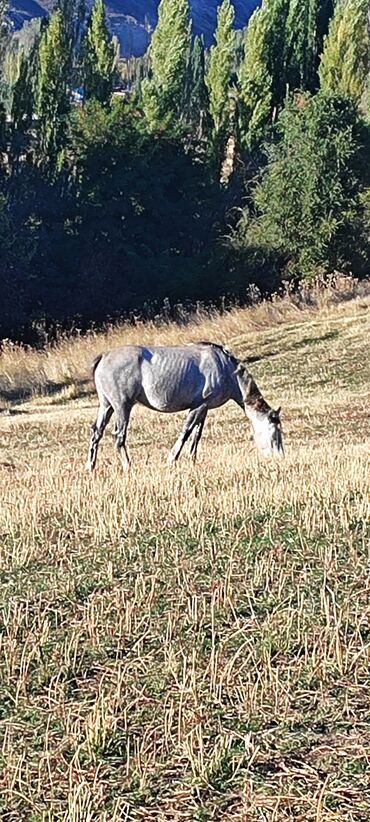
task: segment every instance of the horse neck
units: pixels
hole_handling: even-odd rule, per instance
[[[233,394],[232,399],[244,410],[246,415],[253,421],[264,416],[271,410],[269,405],[264,398],[252,376],[250,374],[242,387],[246,390],[242,390],[240,381],[235,373],[233,376]]]
[[[244,410],[245,404],[240,386],[236,374],[233,374],[231,384],[231,399],[234,401]]]

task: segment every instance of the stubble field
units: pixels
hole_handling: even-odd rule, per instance
[[[59,343],[58,347],[39,354],[6,346],[0,362],[0,495],[0,755],[1,761],[0,818],[9,822],[151,822],[219,822],[370,821],[370,486],[369,471],[370,291],[364,287],[359,296],[334,291],[306,308],[287,300],[219,316],[199,317],[196,325],[124,328]],[[96,474],[91,478],[84,469],[90,426],[98,404],[87,374],[89,361],[102,349],[125,342],[186,341],[209,338],[226,344],[237,356],[254,359],[251,370],[268,402],[282,406],[287,458],[278,463],[260,458],[251,443],[249,424],[231,403],[209,415],[195,468],[184,451],[176,469],[166,467],[166,457],[185,415],[162,415],[135,408],[127,441],[133,465],[128,474],[121,470],[109,431],[101,443]]]

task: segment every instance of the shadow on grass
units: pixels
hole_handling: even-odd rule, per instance
[[[323,342],[337,338],[340,332],[337,330],[332,330],[319,337],[306,337],[292,344],[288,347],[275,351],[269,351],[264,354],[246,357],[245,360],[248,363],[253,363],[284,354],[301,349],[309,345],[316,345]]]
[[[49,381],[40,385],[11,385],[5,386],[0,384],[0,401],[4,401],[8,403],[17,403],[24,402],[32,398],[41,397],[55,397],[65,389],[71,386],[75,386],[76,392],[75,400],[80,397],[87,396],[94,393],[94,386],[88,378],[71,382],[67,380],[63,382],[59,382]],[[0,412],[6,410],[0,407]]]

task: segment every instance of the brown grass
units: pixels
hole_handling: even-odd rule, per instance
[[[170,344],[206,339],[219,340],[238,347],[243,346],[243,355],[254,356],[254,332],[271,327],[285,326],[299,322],[311,322],[317,315],[322,323],[336,307],[345,306],[348,300],[366,301],[370,294],[370,281],[359,281],[336,274],[326,285],[303,286],[295,295],[288,292],[282,297],[277,296],[270,301],[264,301],[245,309],[236,308],[225,313],[200,309],[182,325],[163,321],[153,322],[138,322],[134,325],[125,323],[107,327],[106,332],[93,332],[72,338],[68,336],[60,337],[57,343],[40,350],[27,348],[5,340],[1,346],[0,401],[4,409],[19,399],[63,393],[60,400],[69,398],[70,394],[82,395],[81,389],[89,379],[89,365],[95,354],[115,346],[153,341]]]
[[[1,819],[11,822],[117,822],[121,820],[256,822],[370,820],[370,726],[369,425],[369,297],[365,292],[351,300],[339,299],[338,288],[322,297],[318,292],[307,308],[288,299],[221,316],[198,318],[193,325],[112,329],[104,335],[61,341],[56,348],[39,353],[6,347],[2,380],[7,410],[1,415],[0,488],[0,568],[2,586],[0,649]],[[283,465],[260,460],[251,444],[249,426],[231,404],[209,416],[196,469],[184,454],[177,470],[166,469],[165,457],[177,434],[182,415],[159,415],[135,408],[128,440],[134,467],[128,476],[120,471],[109,434],[103,439],[95,478],[84,472],[89,422],[93,419],[97,402],[85,378],[88,362],[100,349],[129,340],[169,341],[218,338],[240,356],[262,357],[251,368],[267,400],[283,406],[287,455]],[[28,400],[18,400],[24,385]]]

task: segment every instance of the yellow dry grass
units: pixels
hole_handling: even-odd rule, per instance
[[[303,306],[288,298],[221,316],[199,316],[193,325],[124,327],[67,341],[40,353],[7,346],[3,354],[0,471],[0,568],[2,588],[0,648],[1,818],[10,822],[116,822],[126,820],[255,822],[370,820],[370,691],[369,458],[370,298],[364,285],[359,296],[350,294],[346,285]],[[96,411],[96,399],[87,377],[88,363],[99,350],[128,341],[178,342],[198,339],[220,340],[241,357],[262,357],[250,368],[269,402],[282,405],[287,455],[283,464],[261,460],[252,446],[248,424],[231,404],[209,415],[195,469],[184,453],[175,471],[166,468],[166,455],[178,432],[183,415],[161,415],[135,408],[127,442],[134,466],[128,474],[121,471],[109,433],[102,440],[95,477],[87,475],[84,468],[90,423]]]

